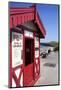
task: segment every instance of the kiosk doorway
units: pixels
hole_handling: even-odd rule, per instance
[[[34,73],[33,69],[34,65],[34,39],[25,38],[25,64],[24,77],[24,86],[27,86],[31,84],[34,78]]]

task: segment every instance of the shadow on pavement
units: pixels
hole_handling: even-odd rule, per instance
[[[57,64],[49,63],[45,63],[44,66],[53,67],[57,66],[55,65]]]

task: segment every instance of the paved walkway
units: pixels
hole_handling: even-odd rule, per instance
[[[38,81],[37,81],[35,85],[45,85],[58,84],[58,52],[54,53],[55,52],[51,52],[50,55],[48,55],[46,59],[42,59],[41,57],[41,61],[40,72],[40,77]]]

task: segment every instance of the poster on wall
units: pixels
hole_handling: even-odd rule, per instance
[[[35,58],[38,58],[39,56],[39,50],[36,50],[35,53]]]
[[[12,33],[12,67],[15,67],[23,63],[22,57],[23,45],[23,35],[19,33],[13,32]]]
[[[35,48],[39,48],[39,38],[37,37],[35,37]]]

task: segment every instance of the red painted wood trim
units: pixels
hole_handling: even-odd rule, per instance
[[[35,20],[40,29],[41,32],[44,37],[45,37],[46,33],[45,29],[41,20],[39,16],[37,11],[36,10],[36,6],[32,6],[34,7],[22,8],[10,8],[10,22],[10,28],[12,28],[16,26],[19,24],[22,24],[32,20]],[[20,18],[18,19],[18,23],[17,20],[18,17]],[[13,17],[14,20],[13,22],[12,20]],[[19,16],[21,15],[21,17],[19,17]],[[12,15],[11,14],[15,14],[13,15]],[[12,17],[11,19],[11,17],[11,15],[12,16]],[[16,19],[15,17],[16,17],[17,17]],[[30,12],[32,13],[29,13]],[[25,15],[24,16],[24,14],[25,14]],[[24,17],[25,17],[25,18],[24,19]],[[13,25],[14,23],[14,26]]]
[[[12,32],[10,32],[10,56],[9,69],[9,87],[13,86],[12,85],[12,42],[11,44],[12,38]]]
[[[34,80],[36,80],[40,75],[40,37],[39,40],[39,57],[35,58],[35,57],[34,55],[35,60],[34,61]],[[36,71],[38,74],[36,77],[35,68],[36,66]],[[36,59],[38,59],[38,63],[36,65]],[[35,37],[35,31],[34,34],[34,41],[35,39],[36,35]],[[38,68],[39,65],[39,71],[38,71],[37,67]],[[35,49],[34,47],[34,51],[35,53]],[[35,45],[34,44],[34,46],[35,46]]]
[[[35,75],[35,81],[38,76],[39,76],[40,72],[40,68],[39,69],[38,71],[38,65],[40,67],[40,62],[39,57],[38,58],[38,63],[36,65],[36,58],[35,61],[35,66],[36,70]],[[38,74],[38,75],[37,76],[37,74]]]
[[[34,84],[35,84],[40,77],[40,74],[38,77],[26,86],[23,87],[35,86]]]
[[[24,23],[25,23],[34,19],[34,13],[26,13],[24,14],[11,15],[10,18],[10,28],[17,27],[15,26],[20,25]]]
[[[12,32],[10,32],[10,66],[9,70],[10,68],[9,73],[10,73],[9,80],[9,87],[12,87]]]
[[[35,38],[34,39],[34,57],[33,68],[33,76],[35,81],[35,70],[34,72],[35,68],[34,70],[35,64],[34,66],[35,58]],[[35,37],[35,33],[34,31],[33,36],[34,37]]]
[[[35,79],[35,31],[34,33],[34,81]]]
[[[25,70],[25,36],[23,32],[23,60],[24,68]],[[23,87],[24,85],[24,71],[23,72]]]
[[[24,13],[28,12],[26,13],[33,12],[34,12],[34,7],[30,7],[32,8],[11,8],[9,9],[10,13],[11,14],[21,13],[19,14]]]
[[[21,66],[13,69],[12,70],[12,77],[14,80],[16,84],[16,87],[20,87],[21,86],[20,83],[21,76],[23,72],[24,68],[24,67],[23,63],[22,65],[19,65]],[[15,73],[16,69],[20,69],[21,67],[21,69],[18,79]]]
[[[41,65],[40,62],[41,64],[40,53],[40,37],[39,39],[39,72],[40,76],[41,74],[40,70],[41,71],[40,69]]]
[[[11,69],[16,70],[19,68],[23,68],[25,66],[22,64],[17,66]]]

